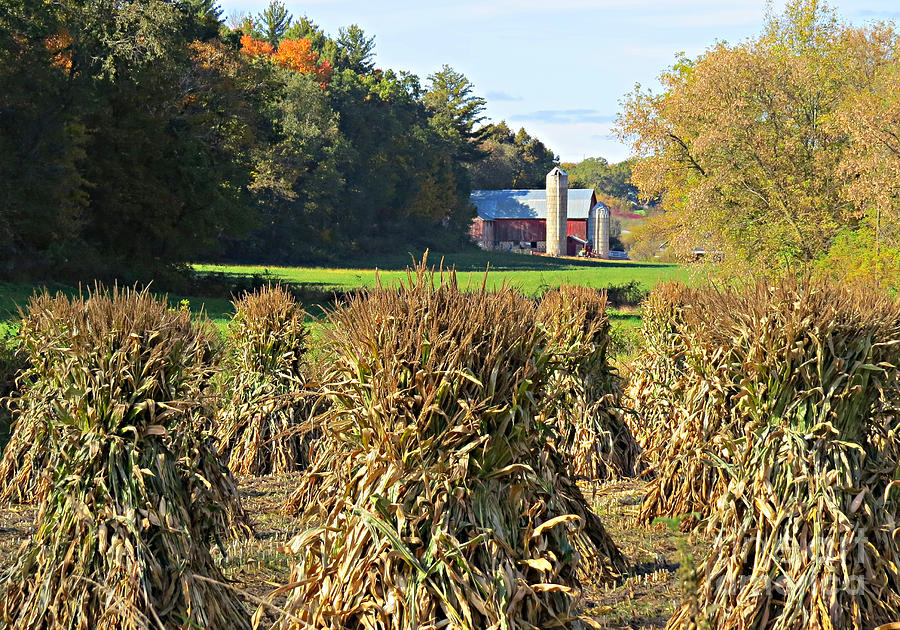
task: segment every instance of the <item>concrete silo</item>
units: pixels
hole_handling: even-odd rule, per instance
[[[551,256],[561,256],[567,254],[567,217],[568,195],[568,176],[561,168],[556,167],[546,175],[546,203],[547,207],[546,226],[546,253]]]
[[[604,203],[598,203],[590,210],[588,224],[588,239],[591,244],[595,254],[604,259],[608,259],[610,250],[610,210]]]

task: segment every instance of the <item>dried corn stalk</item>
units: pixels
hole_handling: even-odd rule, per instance
[[[305,363],[308,335],[304,322],[305,314],[289,292],[280,286],[271,286],[250,294],[235,302],[235,314],[230,326],[229,337],[231,348],[219,384],[225,402],[217,415],[216,432],[221,452],[228,460],[230,469],[237,474],[261,475],[291,472],[304,467],[309,463],[313,435],[303,427],[313,404],[313,396],[307,387],[307,367]]]
[[[747,436],[750,427],[776,419],[790,426],[813,426],[821,422],[850,423],[863,423],[874,400],[869,394],[858,396],[859,378],[867,383],[872,371],[866,366],[879,363],[884,343],[892,338],[897,306],[863,289],[841,286],[822,280],[787,278],[777,283],[759,282],[742,289],[711,289],[673,292],[678,299],[660,299],[660,313],[674,303],[674,316],[666,315],[670,332],[656,335],[655,339],[670,339],[647,347],[651,353],[665,344],[676,361],[669,395],[653,384],[645,393],[631,391],[633,397],[644,396],[643,406],[654,411],[645,418],[645,437],[656,477],[641,508],[641,517],[648,522],[657,516],[673,517],[696,513],[703,517],[711,515],[728,482],[721,472],[738,464],[732,443]],[[669,420],[651,398],[656,395],[665,397]],[[653,302],[648,307],[651,325],[665,318],[653,315]],[[648,365],[660,357],[647,357]]]
[[[633,476],[639,448],[623,418],[619,378],[608,363],[609,323],[605,293],[585,287],[565,286],[546,293],[537,309],[537,318],[547,337],[547,350],[552,354],[551,367],[542,404],[547,423],[556,430],[558,448],[572,462],[574,474],[594,480],[605,480],[621,476]]]
[[[224,584],[209,547],[236,524],[230,518],[243,514],[234,482],[217,458],[199,409],[218,346],[216,333],[207,326],[192,323],[189,312],[171,310],[144,291],[116,290],[109,293],[97,289],[93,294],[73,299],[43,295],[33,298],[22,328],[22,343],[33,363],[23,376],[22,419],[43,422],[41,476],[48,490],[41,506],[36,533],[23,547],[0,585],[0,619],[5,626],[16,628],[95,628],[115,630],[198,627],[227,629],[249,627],[249,617],[238,598]],[[38,409],[45,414],[38,419],[32,415]]]
[[[641,474],[652,479],[639,514],[639,520],[648,523],[657,517],[681,518],[681,529],[689,529],[697,523],[696,515],[706,516],[723,490],[723,482],[717,469],[708,465],[708,450],[727,456],[722,450],[722,440],[731,437],[727,403],[728,395],[718,359],[707,355],[705,346],[693,347],[686,318],[702,293],[677,283],[665,283],[658,286],[645,301],[642,329],[643,351],[635,360],[624,399],[637,413],[626,417],[642,450],[638,467]]]
[[[896,542],[900,494],[894,486],[898,460],[896,426],[880,437],[891,445],[888,449],[840,440],[840,432],[827,422],[808,432],[771,425],[749,438],[736,470],[711,525],[719,531],[712,554],[704,567],[697,596],[686,601],[666,627],[673,629],[698,628],[785,630],[796,628],[834,628],[862,630],[900,618],[900,550]]]
[[[16,380],[19,373],[26,367],[22,353],[17,352],[18,344],[11,330],[0,327],[0,442],[4,447],[8,439],[11,427],[12,410],[10,406],[11,401],[9,397],[16,389]]]
[[[327,341],[334,357],[326,395],[332,405],[324,417],[322,446],[288,507],[316,526],[289,544],[296,557],[283,628],[490,628],[549,628],[577,624],[574,604],[579,588],[578,574],[592,572],[595,578],[609,578],[625,569],[625,561],[573,482],[564,475],[565,466],[534,416],[548,355],[540,350],[543,337],[535,325],[533,305],[512,291],[464,293],[457,288],[455,276],[436,278],[421,265],[400,289],[379,289],[352,299],[333,313]]]
[[[680,329],[683,324],[682,311],[691,300],[690,289],[679,282],[659,283],[644,302],[641,329],[642,351],[631,366],[630,377],[624,391],[626,401],[637,414],[629,417],[633,433],[642,450],[641,459],[642,465],[654,466],[657,462],[659,448],[667,443],[668,439],[662,439],[666,428],[678,424],[682,409],[679,400],[685,377],[684,345]]]
[[[896,517],[899,505],[895,479],[900,461],[899,416],[891,409],[900,376],[900,303],[868,290],[807,278],[787,278],[777,283],[758,283],[744,288],[695,291],[689,304],[683,304],[677,327],[682,345],[681,388],[676,402],[684,409],[674,434],[686,436],[685,443],[676,440],[657,460],[657,478],[642,507],[646,518],[666,509],[675,515],[699,511],[709,518],[708,531],[718,535],[712,555],[704,567],[698,592],[688,599],[669,624],[669,628],[869,628],[897,617],[900,600]]]

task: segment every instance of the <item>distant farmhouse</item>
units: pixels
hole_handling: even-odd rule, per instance
[[[469,232],[482,249],[521,252],[543,253],[554,256],[576,255],[583,249],[602,258],[609,258],[609,234],[610,212],[607,206],[597,200],[592,189],[568,189],[568,177],[560,168],[554,168],[547,176],[545,190],[474,190],[471,195],[471,202],[476,206],[478,215]]]

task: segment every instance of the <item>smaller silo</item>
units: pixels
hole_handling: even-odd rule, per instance
[[[608,259],[610,250],[610,225],[611,217],[609,208],[604,203],[597,203],[591,210],[589,214],[589,240],[591,243],[595,254],[601,258]]]
[[[567,221],[568,199],[568,175],[557,166],[546,175],[546,204],[547,208],[546,223],[546,253],[551,256],[564,256],[567,252]]]

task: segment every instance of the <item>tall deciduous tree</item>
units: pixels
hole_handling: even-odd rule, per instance
[[[882,25],[854,28],[841,23],[824,3],[817,0],[791,0],[782,16],[770,16],[763,35],[738,45],[718,44],[694,60],[683,58],[660,77],[666,91],[658,95],[638,88],[625,101],[618,128],[642,160],[634,168],[633,180],[646,196],[662,195],[670,247],[688,250],[697,247],[723,249],[735,260],[767,266],[812,262],[827,252],[840,229],[859,220],[858,208],[845,197],[838,168],[852,142],[849,135],[829,124],[849,90],[858,90],[870,84],[875,69],[891,61],[894,49],[892,29]]]
[[[0,257],[21,269],[26,261],[81,275],[129,275],[139,267],[145,276],[213,248],[221,234],[233,234],[247,214],[242,193],[252,175],[247,153],[245,112],[221,105],[227,98],[218,68],[194,46],[209,33],[210,21],[219,19],[208,3],[164,0],[96,1],[61,0],[54,3],[30,1],[10,12],[0,11],[0,32],[11,33],[2,43],[3,72],[13,72],[4,83],[0,120],[3,127],[0,178],[17,188],[4,196],[2,230],[9,230]]]
[[[0,277],[28,271],[44,276],[154,278],[189,261],[224,254],[245,260],[294,262],[409,247],[453,248],[464,241],[474,208],[469,204],[469,180],[463,162],[470,155],[483,101],[470,95],[465,81],[446,84],[444,107],[428,108],[417,76],[372,68],[373,39],[354,26],[342,31],[337,42],[306,17],[291,26],[283,5],[272,3],[258,22],[240,15],[228,30],[213,0],[0,0],[0,245]],[[463,101],[450,100],[455,86]]]
[[[29,262],[51,259],[53,264],[63,264],[64,250],[72,235],[77,233],[87,200],[83,190],[84,181],[78,167],[84,156],[83,147],[86,131],[72,105],[79,93],[71,81],[71,40],[58,13],[42,0],[0,0],[0,109],[0,255],[0,273],[7,274]]]
[[[857,207],[860,217],[859,225],[842,233],[825,262],[825,266],[840,271],[841,275],[869,277],[889,286],[900,287],[900,56],[892,63],[876,68],[870,85],[851,93],[838,110],[831,124],[836,130],[848,133],[851,143],[841,164],[841,173],[846,183],[844,189],[845,198]],[[900,46],[895,50],[900,54]]]
[[[637,202],[639,194],[638,190],[631,182],[632,169],[634,164],[634,160],[626,160],[612,165],[605,158],[588,158],[576,164],[563,165],[569,177],[569,187],[580,187],[593,188],[596,192],[601,193],[620,199],[625,204]]]

